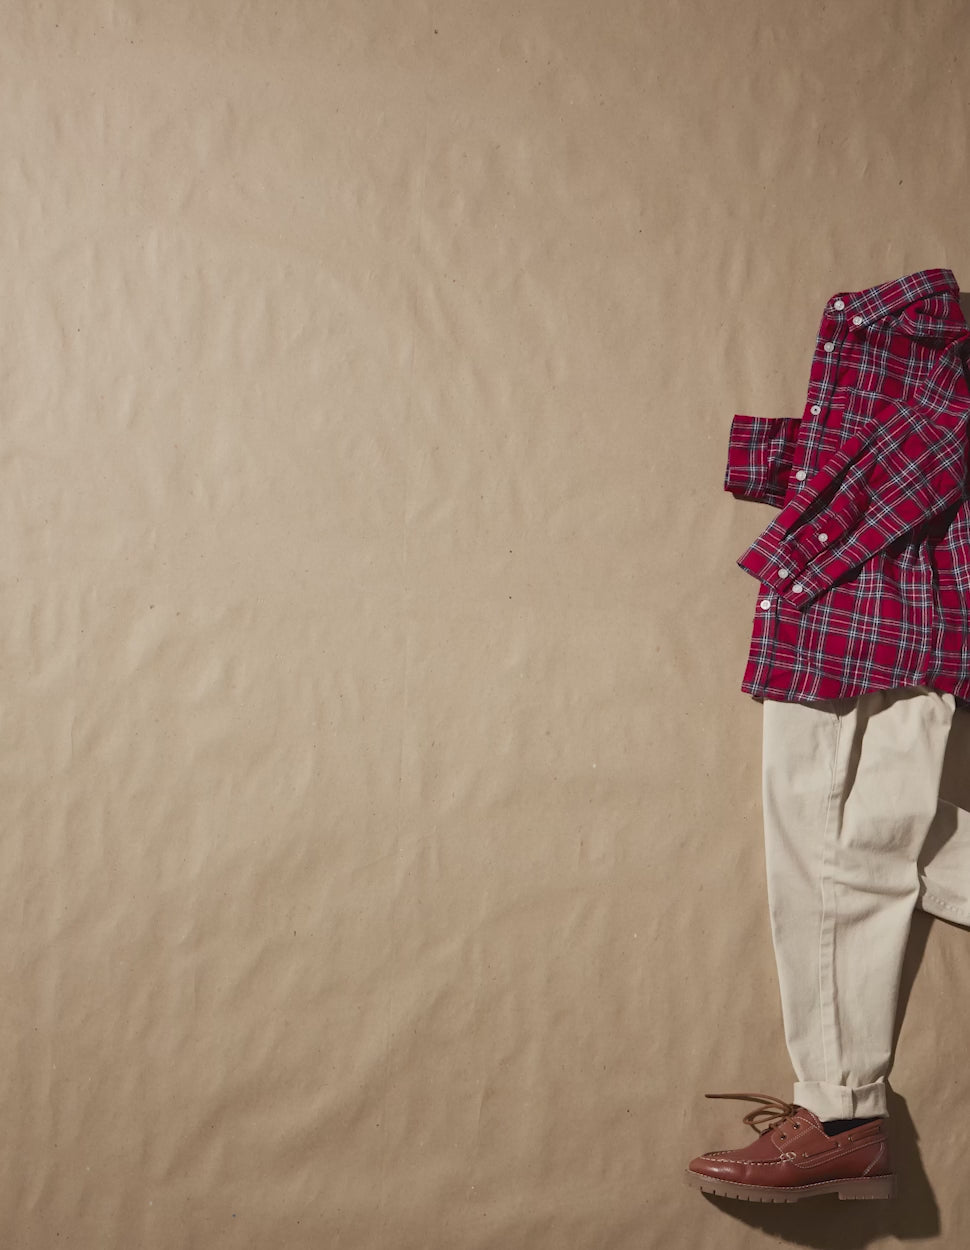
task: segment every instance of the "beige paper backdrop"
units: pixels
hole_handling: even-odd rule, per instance
[[[760,840],[760,707],[739,691],[757,587],[733,562],[770,514],[722,492],[731,413],[800,412],[820,309],[829,295],[943,264],[969,286],[967,8],[954,0],[835,3],[431,3],[426,0],[0,0],[0,395],[3,803],[0,1245],[11,1250],[667,1250],[671,1247],[966,1245],[970,1230],[966,1180],[970,932],[917,918],[895,1073],[901,1200],[776,1208],[714,1202],[680,1183],[691,1155],[748,1137],[741,1104],[705,1102],[705,1090],[791,1091],[767,919]],[[948,765],[954,793],[970,778],[970,751]]]

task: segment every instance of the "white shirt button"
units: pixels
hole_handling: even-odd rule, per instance
[[[789,576],[790,571],[786,568],[782,568],[778,570],[778,577],[783,579]]]
[[[826,342],[823,346],[823,350],[828,353],[832,352],[834,349],[834,342]]]
[[[863,324],[863,318],[857,315],[852,318],[852,325],[859,326]]]
[[[769,609],[771,601],[767,598],[760,601],[760,605],[761,609]]]
[[[833,305],[834,309],[841,311],[845,308],[845,302],[841,299],[836,299]]]
[[[797,480],[802,481],[806,480],[807,474],[804,469],[796,471],[795,476]]]
[[[801,583],[797,582],[793,584],[792,590],[797,593],[801,592],[804,588]]]
[[[810,411],[812,415],[819,415],[821,411],[821,406],[817,404],[811,406]]]
[[[820,542],[824,543],[828,541],[828,537],[827,533],[818,533],[818,538]]]

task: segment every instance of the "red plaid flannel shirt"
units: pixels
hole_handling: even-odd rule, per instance
[[[958,303],[959,287],[950,269],[927,269],[856,292],[838,292],[825,306],[815,345],[805,406],[800,418],[765,419],[735,413],[730,432],[725,487],[734,497],[770,504],[780,511],[736,562],[759,581],[751,643],[741,689],[756,699],[803,700],[851,696],[874,689],[921,685],[952,693],[960,703],[970,703],[970,502],[967,491],[970,402],[970,329]]]

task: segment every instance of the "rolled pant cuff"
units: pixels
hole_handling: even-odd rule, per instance
[[[811,1111],[822,1120],[888,1116],[887,1094],[885,1081],[879,1081],[871,1084],[856,1087],[840,1086],[823,1082],[795,1082],[793,1101]]]

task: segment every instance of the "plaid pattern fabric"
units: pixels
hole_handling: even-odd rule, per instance
[[[950,692],[962,703],[970,703],[970,500],[966,497],[970,464],[970,329],[958,304],[959,287],[951,270],[923,270],[861,291],[837,293],[825,305],[812,359],[807,398],[801,418],[764,419],[735,413],[729,436],[725,489],[739,498],[770,504],[780,511],[736,562],[759,581],[751,643],[741,689],[757,699],[799,700],[846,697],[877,689],[919,685]]]

